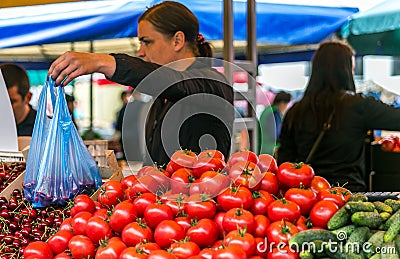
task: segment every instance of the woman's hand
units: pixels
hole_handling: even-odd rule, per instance
[[[89,74],[96,72],[102,73],[109,77],[113,75],[115,71],[116,65],[114,57],[106,54],[95,53],[73,52],[66,52],[56,59],[49,68],[48,75],[52,77],[55,81],[56,85],[62,84],[64,86],[66,85],[74,79],[79,76]]]

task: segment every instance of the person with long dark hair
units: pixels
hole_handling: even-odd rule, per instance
[[[353,77],[355,64],[355,51],[347,44],[340,41],[329,41],[321,44],[315,53],[312,62],[312,70],[307,87],[301,100],[296,103],[289,109],[284,118],[279,139],[280,147],[278,151],[278,164],[285,162],[305,162],[320,133],[325,127],[326,131],[309,162],[317,175],[323,176],[333,185],[344,186],[352,191],[366,191],[365,140],[368,130],[378,129],[391,130],[400,130],[400,110],[387,105],[373,98],[357,94]]]
[[[57,83],[65,85],[78,76],[95,72],[103,73],[108,79],[118,83],[135,87],[138,91],[154,97],[154,102],[147,116],[145,131],[146,144],[149,157],[146,159],[161,165],[167,164],[172,153],[179,149],[187,149],[195,152],[199,152],[204,149],[218,149],[228,158],[230,153],[231,139],[234,115],[233,104],[233,89],[224,76],[211,67],[210,60],[212,56],[212,48],[199,31],[199,24],[195,15],[185,6],[177,2],[165,1],[148,8],[140,17],[138,21],[138,36],[140,43],[140,48],[137,53],[137,58],[124,54],[110,54],[66,52],[53,62],[48,73]]]

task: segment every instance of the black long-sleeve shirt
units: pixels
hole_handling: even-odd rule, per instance
[[[183,149],[199,152],[204,149],[218,149],[228,158],[230,153],[232,130],[234,117],[233,96],[233,89],[224,76],[209,65],[203,59],[197,58],[185,71],[177,71],[168,67],[146,62],[138,58],[123,54],[112,54],[116,61],[116,71],[110,79],[118,83],[135,87],[137,91],[153,96],[154,102],[147,114],[145,130],[146,145],[148,154],[145,160],[145,165],[155,161],[158,165],[164,165],[169,162],[171,156],[176,150]]]
[[[334,129],[334,125],[324,135],[312,159],[311,164],[316,174],[325,177],[332,185],[348,183],[345,187],[353,191],[365,191],[367,187],[365,180],[365,140],[368,130],[378,129],[389,130],[400,130],[400,109],[389,106],[371,97],[365,97],[359,94],[355,94],[347,93],[342,103],[348,107],[342,112],[339,129]],[[278,153],[278,164],[288,161],[293,162],[304,162],[320,132],[312,129],[308,127],[314,119],[311,113],[302,118],[296,118],[304,121],[304,128],[288,128],[288,120],[292,115],[296,105],[294,105],[287,113],[283,121],[280,138],[279,136],[280,147]]]

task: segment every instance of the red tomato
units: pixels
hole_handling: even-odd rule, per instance
[[[254,216],[255,224],[256,227],[255,227],[253,235],[255,237],[266,237],[267,233],[267,229],[271,222],[270,221],[265,215],[256,215]]]
[[[285,192],[284,198],[287,200],[294,202],[300,206],[301,214],[304,215],[308,215],[310,211],[313,206],[318,200],[317,195],[310,189],[295,188],[291,188]]]
[[[230,258],[239,259],[246,259],[248,258],[245,251],[243,250],[241,246],[237,245],[232,245],[216,250],[215,252],[212,256],[212,259],[226,259]]]
[[[189,192],[190,184],[194,181],[194,177],[192,174],[192,170],[187,168],[181,168],[172,173],[172,174],[170,178],[170,184],[172,192],[173,193],[178,193],[189,194]]]
[[[199,254],[199,256],[203,257],[201,258],[211,259],[213,255],[216,251],[214,248],[205,248],[201,250]]]
[[[260,190],[263,190],[268,192],[273,195],[275,195],[278,193],[279,189],[279,184],[277,176],[274,173],[270,172],[265,172],[264,174],[263,172],[263,177],[261,181]]]
[[[70,241],[69,242],[68,247],[70,251],[73,258],[91,258],[95,256],[95,247],[93,243],[90,239],[89,237],[82,235],[77,235],[73,237],[72,237]]]
[[[303,163],[298,163],[284,162],[278,167],[278,171],[277,176],[279,181],[286,186],[290,188],[293,187],[297,187],[297,188],[301,186],[301,183],[304,187],[309,188],[314,176],[314,172],[311,166]]]
[[[351,195],[352,197],[352,192],[346,188],[345,187],[335,186],[337,187],[332,187],[331,189],[341,194],[344,198],[347,203],[347,199],[348,200]]]
[[[267,254],[267,259],[298,259],[299,257],[298,253],[289,248],[289,246],[284,246],[286,247],[281,248],[283,247],[276,248],[278,247],[273,248],[271,252]]]
[[[191,219],[188,218],[187,215],[182,215],[184,216],[179,216],[174,218],[174,221],[178,223],[181,227],[182,226],[185,232],[186,234],[186,232],[191,226]]]
[[[340,209],[343,205],[344,205],[346,201],[343,195],[337,190],[333,189],[329,189],[327,190],[323,190],[318,193],[318,199],[321,200],[327,200],[332,201],[337,204]]]
[[[30,256],[34,256],[35,258],[42,259],[50,259],[54,256],[50,247],[46,242],[40,241],[34,241],[32,242],[31,242],[25,247],[23,255],[26,258]]]
[[[296,222],[296,226],[299,231],[302,231],[308,229],[309,224],[310,224],[308,219],[304,216],[302,214]]]
[[[241,247],[245,252],[247,256],[250,256],[254,254],[256,249],[256,243],[254,237],[250,234],[246,232],[246,230],[241,229],[237,229],[232,231],[231,231],[226,235],[224,239],[224,243],[228,246],[237,245]]]
[[[77,213],[71,220],[71,225],[73,232],[74,235],[86,235],[86,228],[89,220],[92,216],[92,214],[88,212],[85,211]]]
[[[253,152],[251,151],[240,151],[231,155],[230,159],[229,157],[228,165],[230,169],[235,163],[236,163],[240,161],[245,161],[254,162],[252,163],[258,164],[259,160],[258,156]]]
[[[130,188],[128,187],[134,186],[132,185],[138,181],[136,176],[134,175],[130,175],[125,177],[121,180],[121,183],[123,187],[124,190]]]
[[[271,221],[280,221],[284,219],[290,222],[294,222],[300,217],[301,213],[301,211],[299,205],[291,201],[289,201],[285,199],[280,199],[270,203],[268,207],[268,216]]]
[[[223,170],[226,166],[226,165],[225,161],[219,158],[207,157],[202,157],[198,156],[198,159],[194,162],[192,175],[197,178],[199,178],[202,174],[203,173],[207,171],[215,171],[217,172]]]
[[[198,255],[200,252],[200,247],[195,243],[191,241],[187,241],[186,240],[182,241],[179,241],[172,243],[169,249],[170,249],[173,255],[180,259],[184,259],[188,258],[192,256]]]
[[[139,222],[133,222],[128,224],[123,228],[121,236],[124,243],[128,246],[135,246],[139,243],[145,241],[152,241],[153,239],[153,231],[144,223],[140,220],[137,221]]]
[[[164,220],[172,220],[174,216],[172,210],[168,205],[160,203],[153,203],[155,204],[151,204],[145,209],[144,213],[144,217],[145,221],[148,225],[149,226],[154,229],[158,224]]]
[[[133,203],[129,200],[125,200],[115,206],[109,220],[110,227],[117,233],[121,233],[123,229],[128,223],[133,222],[136,218],[137,217],[135,207]]]
[[[254,215],[266,215],[267,213],[268,207],[270,203],[274,201],[274,199],[272,195],[268,192],[266,191],[261,190],[257,191],[254,191],[252,194],[254,200],[253,203],[252,208],[251,206],[250,210]]]
[[[106,182],[100,187],[100,190],[98,196],[98,200],[103,207],[110,208],[114,206],[124,199],[124,195],[125,195],[123,187],[121,183],[121,182],[114,180],[110,180]]]
[[[90,213],[94,213],[96,209],[96,206],[94,201],[88,195],[84,194],[79,194],[81,195],[77,195],[74,199],[74,204],[70,211],[70,216],[73,217],[78,213],[84,211],[86,211]]]
[[[55,254],[59,254],[63,252],[68,249],[68,244],[71,238],[74,236],[71,231],[64,230],[60,230],[50,237],[47,241],[47,243],[51,249],[54,255]]]
[[[188,196],[185,194],[180,193],[178,194],[172,194],[164,196],[161,196],[161,199],[164,200],[165,204],[170,207],[174,216],[174,217],[183,213],[185,205],[188,201]]]
[[[152,169],[149,169],[145,171],[140,174],[138,173],[138,180],[142,182],[142,177],[146,176],[150,176],[154,178],[158,185],[156,190],[160,191],[164,191],[169,189],[170,187],[170,173],[162,169],[156,167],[152,167]],[[149,191],[154,192],[151,188]],[[143,184],[147,185],[147,182]]]
[[[155,229],[154,234],[154,239],[158,245],[162,248],[166,248],[170,246],[174,239],[175,240],[180,240],[184,238],[185,236],[185,232],[182,226],[181,226],[176,222],[172,220],[163,220],[163,221],[159,223]]]
[[[60,230],[64,230],[68,231],[73,232],[72,225],[72,219],[70,216],[69,218],[65,218],[61,224],[59,230],[60,232]]]
[[[146,259],[148,258],[148,254],[140,251],[139,249],[139,251],[134,247],[129,247],[127,248],[121,252],[119,259]]]
[[[196,186],[197,184],[198,189],[198,193],[205,193],[210,194],[212,198],[213,197],[219,194],[227,188],[229,187],[230,182],[230,178],[227,176],[217,172],[213,171],[205,171],[201,176],[198,183],[192,183],[192,184],[191,188]]]
[[[232,185],[231,187],[226,189],[217,196],[217,202],[224,211],[227,211],[233,208],[237,208],[250,209],[253,204],[253,202],[252,193],[245,187],[239,187]]]
[[[98,244],[100,240],[107,239],[113,236],[112,230],[109,224],[102,218],[95,216],[96,217],[91,217],[88,221],[86,229],[86,236],[90,238],[94,244]]]
[[[178,257],[174,255],[167,251],[163,250],[155,250],[151,252],[147,258],[148,259],[178,259]]]
[[[172,154],[170,162],[173,172],[174,171],[178,170],[179,168],[183,168],[183,167],[192,169],[193,165],[197,158],[197,155],[193,152],[189,150],[179,150],[177,151],[176,151]]]
[[[271,246],[277,246],[281,242],[288,244],[289,239],[295,234],[299,232],[299,231],[296,226],[288,221],[282,220],[280,221],[276,221],[271,223],[268,228],[267,231],[267,238],[270,245]]]
[[[384,151],[390,152],[393,151],[396,145],[396,141],[391,138],[386,137],[379,141],[379,142],[381,145],[381,149]]]
[[[223,219],[222,224],[224,231],[229,233],[231,231],[236,230],[239,228],[246,229],[248,233],[252,234],[253,233],[256,226],[255,225],[256,222],[252,213],[246,210],[239,208],[233,208],[228,211],[225,214]]]
[[[260,187],[263,176],[260,170],[256,164],[252,162],[244,161],[239,161],[230,167],[229,172],[229,176],[235,184],[249,188],[251,191],[258,190]]]
[[[258,154],[259,161],[257,165],[258,165],[262,173],[267,172],[271,172],[275,174],[277,173],[278,169],[277,163],[274,157],[268,154],[260,154],[259,156]]]
[[[142,251],[147,254],[154,250],[159,250],[161,249],[159,245],[154,242],[143,241],[135,246],[138,249],[136,250]]]
[[[268,241],[265,234],[265,236],[261,238],[262,237],[255,237],[256,246],[256,250],[254,254],[255,256],[259,256],[262,258],[266,258],[269,250]]]
[[[152,193],[156,193],[159,187],[158,184],[159,184],[155,178],[149,175],[145,175],[138,178],[138,182],[134,183],[133,186],[129,187],[128,189],[129,195],[129,199],[132,200],[139,196],[140,193],[146,193],[150,192]]]
[[[216,213],[217,209],[215,202],[215,201],[210,198],[210,195],[204,194],[194,194],[189,197],[188,201],[184,206],[184,210],[186,214],[187,214],[189,218],[195,218],[199,220],[203,218],[207,218],[212,219]]]
[[[53,257],[53,259],[72,259],[72,258],[68,253],[64,252],[60,253]]]
[[[225,161],[225,158],[222,152],[218,150],[213,149],[211,150],[205,150],[201,151],[198,155],[198,158],[217,158],[222,160]]]
[[[319,193],[321,190],[330,189],[331,187],[330,183],[324,178],[320,176],[315,175],[313,179],[311,184],[311,188],[314,192]]]
[[[218,229],[219,234],[218,236],[219,238],[223,238],[224,237],[226,233],[223,228],[222,221],[223,223],[223,218],[226,213],[227,212],[219,212],[214,216],[213,220],[216,224]]]
[[[105,220],[108,220],[109,218],[109,214],[108,216],[109,211],[105,208],[100,208],[94,212],[93,216],[96,216],[101,218]]]
[[[310,215],[310,220],[313,226],[316,227],[320,227],[326,229],[327,224],[329,220],[336,212],[339,208],[335,202],[327,200],[321,200],[316,203],[311,210]]]
[[[187,231],[186,236],[190,238],[189,240],[194,242],[200,246],[198,247],[204,248],[210,246],[217,240],[218,236],[218,226],[213,220],[205,218],[198,221],[194,221],[192,225]]]
[[[127,247],[123,241],[118,237],[111,237],[113,238],[103,240],[100,245],[96,252],[95,258],[98,259],[119,259],[121,254]]]
[[[137,215],[137,217],[143,217],[144,215],[144,211],[148,205],[155,203],[156,203],[156,195],[153,193],[147,192],[149,193],[143,193],[141,194],[133,200],[133,205]]]

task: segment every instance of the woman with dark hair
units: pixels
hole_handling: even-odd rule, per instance
[[[366,191],[365,142],[367,131],[373,129],[400,130],[400,110],[389,106],[372,98],[363,96],[355,93],[355,84],[353,79],[354,63],[354,50],[344,42],[337,41],[323,42],[313,56],[311,75],[303,97],[289,109],[284,118],[279,139],[280,147],[278,151],[278,163],[289,162],[305,162],[320,133],[325,127],[326,131],[309,162],[317,175],[323,176],[333,185],[344,185],[352,191]]]
[[[149,157],[145,159],[146,163],[155,162],[160,165],[166,164],[169,160],[172,153],[181,148],[199,152],[204,149],[218,149],[228,158],[230,150],[232,125],[234,117],[233,106],[233,90],[224,76],[211,67],[209,58],[212,54],[211,46],[199,32],[199,23],[194,14],[185,6],[176,2],[166,1],[153,6],[145,11],[139,19],[138,28],[138,37],[140,41],[140,48],[137,53],[138,58],[123,54],[109,54],[67,52],[54,61],[49,70],[48,74],[52,76],[56,83],[65,85],[78,76],[95,72],[103,73],[108,79],[121,84],[135,86],[137,91],[153,96],[154,102],[148,113],[145,128],[146,145]],[[128,161],[130,154],[126,154]]]

